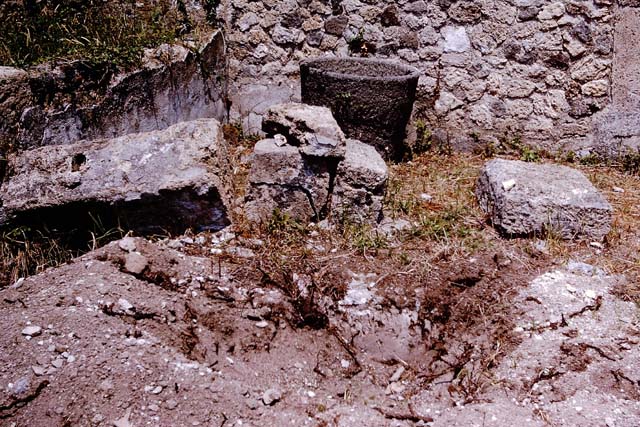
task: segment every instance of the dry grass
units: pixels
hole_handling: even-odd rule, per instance
[[[26,2],[6,2],[0,5],[0,22],[8,23],[0,35],[0,64],[23,67],[52,60],[67,60],[80,59],[92,64],[108,63],[129,68],[139,63],[144,48],[157,46],[162,43],[169,43],[194,30],[195,26],[188,15],[183,1],[100,1],[41,0]]]

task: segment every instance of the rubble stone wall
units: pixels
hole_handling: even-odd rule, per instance
[[[258,131],[260,114],[271,104],[299,98],[299,62],[306,58],[329,54],[341,56],[366,55],[382,58],[395,58],[423,70],[413,118],[423,120],[431,131],[448,140],[456,148],[468,148],[479,142],[496,142],[501,138],[515,138],[556,152],[563,151],[588,152],[594,147],[593,117],[610,105],[615,22],[619,13],[640,5],[634,0],[514,0],[407,0],[389,1],[367,0],[227,0],[221,6],[220,17],[225,20],[228,47],[232,110],[236,118],[242,117],[249,130]]]

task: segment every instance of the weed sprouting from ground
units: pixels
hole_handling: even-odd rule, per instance
[[[341,225],[342,231],[342,236],[348,244],[362,254],[366,254],[370,252],[375,253],[380,249],[388,248],[388,242],[386,236],[382,234],[368,224],[361,224],[345,223]]]
[[[519,135],[512,136],[507,134],[500,138],[497,143],[490,143],[484,144],[478,147],[478,154],[480,154],[487,159],[499,155],[504,155],[517,157],[520,160],[527,162],[540,162],[542,159],[551,157],[548,152],[537,147],[523,142]],[[478,139],[476,135],[474,139]]]
[[[640,174],[640,150],[625,154],[622,158],[622,170],[628,173],[635,174]]]

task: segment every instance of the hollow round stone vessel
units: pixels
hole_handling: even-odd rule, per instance
[[[405,132],[413,107],[420,70],[394,61],[369,58],[335,57],[327,57],[308,60],[301,63],[301,95],[303,103],[330,107],[335,118],[347,137],[359,140],[374,146],[386,160],[401,161],[405,151]]]

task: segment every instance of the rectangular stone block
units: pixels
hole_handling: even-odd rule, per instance
[[[488,214],[493,225],[505,236],[521,236],[538,234],[550,228],[565,239],[584,238],[600,240],[610,231],[612,216],[612,207],[580,171],[565,166],[546,164],[539,164],[500,159],[490,160],[484,167],[477,182],[476,194],[481,208]]]
[[[112,220],[114,215],[126,215],[127,225],[134,229],[160,231],[164,229],[181,232],[190,227],[197,229],[220,228],[228,223],[225,204],[229,203],[231,196],[229,156],[220,123],[214,119],[201,119],[174,125],[164,130],[123,136],[119,138],[40,148],[23,152],[10,158],[7,167],[8,172],[0,188],[0,225],[7,221],[24,222],[44,221],[67,222],[72,226],[76,215],[84,216],[89,211]]]

